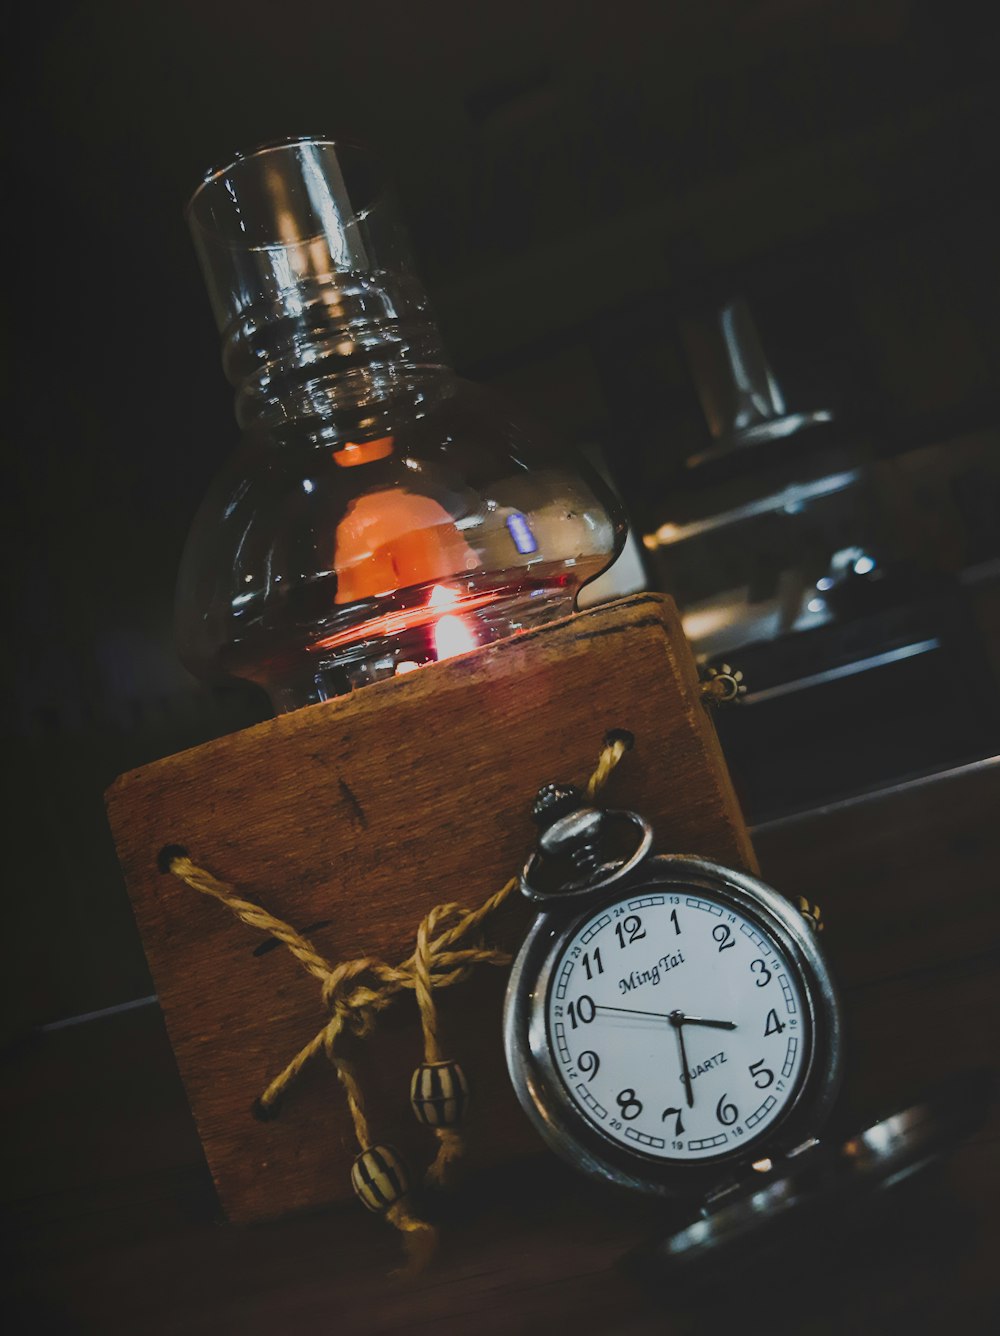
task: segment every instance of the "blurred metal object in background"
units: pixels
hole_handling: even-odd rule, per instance
[[[828,408],[788,413],[785,398],[765,354],[758,329],[746,300],[740,296],[711,311],[707,316],[685,322],[681,334],[693,370],[703,411],[714,443],[689,457],[686,462],[689,469],[718,459],[733,451],[784,438],[818,424],[832,422],[834,415]]]
[[[994,693],[968,690],[969,680],[992,681],[989,619],[980,611],[1000,572],[1000,450],[995,429],[933,438],[933,445],[894,440],[866,422],[863,411],[838,411],[853,388],[837,384],[837,371],[821,365],[807,378],[809,311],[798,298],[771,322],[768,354],[746,300],[737,298],[681,324],[681,336],[711,438],[703,449],[677,448],[673,488],[664,493],[660,520],[643,535],[653,585],[675,596],[695,652],[708,665],[735,656],[753,684],[745,710],[719,721],[719,731],[751,819],[759,820],[983,757],[1000,749],[1000,714]],[[799,374],[784,382],[771,366],[783,366],[790,348]],[[838,410],[807,407],[817,388]]]

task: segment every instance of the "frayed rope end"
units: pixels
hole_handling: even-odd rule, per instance
[[[393,1226],[403,1234],[406,1253],[406,1265],[392,1273],[396,1279],[407,1280],[415,1278],[425,1269],[435,1255],[438,1244],[438,1233],[435,1227],[411,1214],[405,1203],[401,1201],[394,1204],[386,1212],[386,1216]]]
[[[464,1152],[464,1143],[461,1133],[453,1128],[442,1127],[434,1129],[439,1145],[436,1157],[425,1173],[424,1182],[430,1186],[443,1187],[454,1183]]]

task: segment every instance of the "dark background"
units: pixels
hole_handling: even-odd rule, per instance
[[[664,519],[685,488],[679,463],[709,439],[677,328],[687,310],[735,291],[747,293],[773,333],[772,348],[803,407],[830,400],[841,430],[864,436],[868,457],[889,460],[916,449],[996,454],[1000,312],[995,209],[996,64],[984,6],[878,1],[760,0],[750,3],[313,3],[301,0],[136,5],[101,1],[22,8],[14,71],[7,200],[7,267],[14,408],[3,497],[6,562],[4,745],[8,768],[7,898],[18,907],[4,968],[8,1035],[152,993],[103,816],[102,790],[121,771],[262,718],[267,706],[248,689],[208,692],[186,676],[173,655],[170,626],[173,582],[183,539],[197,504],[237,435],[216,336],[180,210],[204,169],[261,140],[297,133],[349,134],[373,145],[397,186],[422,273],[459,369],[512,391],[571,441],[600,444],[641,534]],[[928,701],[988,702],[997,691],[997,581],[980,580],[962,605],[953,654],[913,688],[915,705],[878,744],[854,787],[990,753],[996,737],[967,710],[959,724]],[[926,498],[934,566],[949,579],[998,555],[982,542],[995,511],[956,511],[943,487]],[[774,776],[740,776],[750,815],[778,816],[792,800]]]

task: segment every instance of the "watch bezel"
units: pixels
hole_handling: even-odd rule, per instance
[[[783,1157],[818,1133],[835,1100],[842,1074],[842,1045],[839,1000],[829,968],[813,932],[789,900],[754,876],[702,859],[684,855],[655,855],[645,860],[628,878],[582,904],[578,897],[566,913],[549,907],[532,925],[512,968],[504,1012],[504,1043],[508,1066],[518,1100],[546,1143],[561,1157],[594,1176],[621,1187],[655,1195],[674,1196],[705,1192],[752,1170],[753,1161]],[[759,1136],[729,1152],[695,1161],[672,1160],[629,1149],[605,1135],[585,1119],[568,1093],[548,1039],[547,1001],[555,967],[581,925],[596,912],[644,890],[665,887],[707,892],[760,924],[773,935],[795,969],[809,1019],[810,1051],[795,1092],[781,1116]]]

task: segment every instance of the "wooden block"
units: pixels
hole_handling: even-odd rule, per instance
[[[318,985],[282,946],[269,949],[222,906],[157,870],[157,855],[165,845],[182,844],[196,862],[307,934],[331,963],[373,953],[395,964],[410,955],[418,922],[434,905],[449,900],[475,907],[519,869],[534,841],[528,810],[538,786],[550,780],[585,782],[609,728],[630,729],[637,743],[610,781],[607,801],[640,809],[655,825],[659,849],[700,854],[753,871],[756,864],[675,608],[661,596],[637,595],[324,704],[310,707],[133,771],[113,784],[106,799],[119,856],[183,1080],[223,1206],[234,1221],[265,1217],[350,1196],[349,1168],[356,1150],[340,1086],[322,1057],[305,1070],[272,1122],[259,1122],[251,1113],[257,1095],[325,1020]],[[506,970],[484,967],[477,977],[440,995],[445,1055],[462,1063],[472,1088],[469,1167],[502,1159],[537,1144],[510,1091],[501,1049],[500,1014]],[[417,1172],[433,1157],[436,1142],[414,1119],[408,1100],[409,1075],[423,1057],[413,995],[406,993],[386,1014],[362,1059],[373,1134],[399,1148]],[[516,896],[496,926],[505,945],[515,947],[531,916]]]

